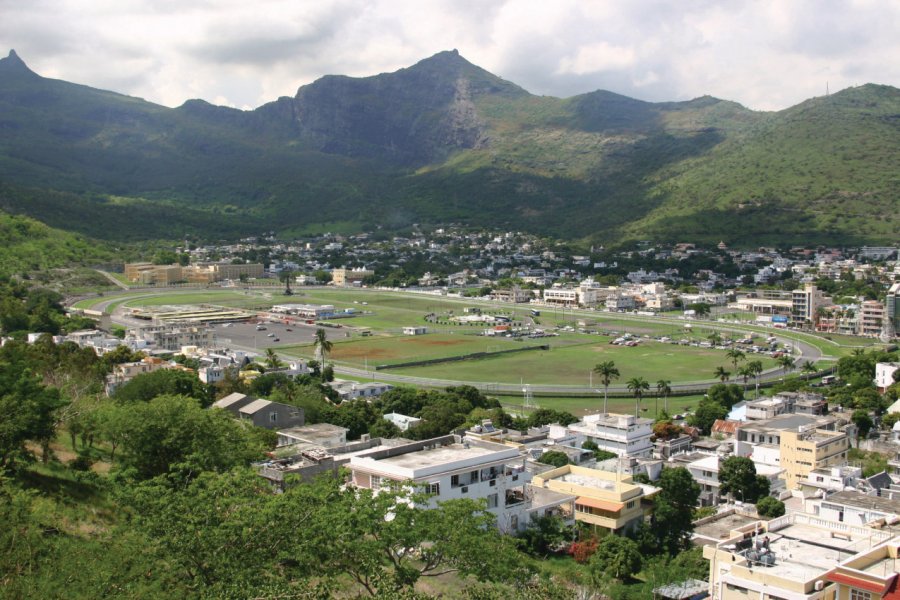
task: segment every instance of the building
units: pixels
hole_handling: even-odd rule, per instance
[[[343,268],[339,268],[332,271],[332,284],[336,286],[358,286],[362,284],[363,280],[374,275],[374,271],[363,268],[355,268],[351,269]]]
[[[326,384],[335,390],[343,401],[351,400],[359,398],[373,398],[381,395],[394,388],[393,385],[381,382],[360,382],[349,380],[336,379]]]
[[[523,530],[532,519],[548,515],[560,515],[570,518],[574,512],[574,496],[528,486],[532,475],[525,470],[525,459],[516,448],[497,443],[477,440],[464,440],[458,436],[450,435],[423,441],[415,442],[351,458],[349,465],[353,486],[375,490],[383,489],[392,484],[416,484],[431,495],[426,506],[434,508],[438,502],[461,498],[482,499],[486,501],[487,510],[496,516],[498,528],[503,532],[514,533]]]
[[[763,398],[758,400],[745,402],[746,410],[745,415],[747,420],[767,420],[783,414],[795,414],[824,415],[827,411],[827,402],[822,394],[806,392],[781,392],[770,398]]]
[[[402,329],[403,334],[406,335],[416,336],[417,335],[423,335],[427,333],[427,328],[424,326],[404,326]]]
[[[185,346],[214,347],[214,332],[205,325],[169,324],[138,327],[128,330],[125,340],[127,344],[142,342],[154,349],[176,352]]]
[[[876,300],[867,300],[860,303],[858,315],[858,334],[862,336],[873,337],[879,337],[882,332],[886,315],[885,305],[881,302]]]
[[[885,302],[885,317],[889,320],[895,336],[900,330],[900,282],[896,282],[891,285],[886,295]]]
[[[347,444],[347,434],[349,430],[346,428],[326,423],[313,424],[293,427],[277,431],[277,448],[299,444],[311,445],[324,448],[330,448]]]
[[[810,415],[786,414],[766,421],[750,422],[737,429],[735,455],[751,457],[755,462],[783,468],[787,490],[795,490],[811,471],[846,464],[851,438],[846,430],[838,430],[839,421],[833,417],[818,417]]]
[[[874,548],[857,553],[844,561],[825,577],[834,587],[835,598],[839,600],[886,600],[900,598],[900,578],[897,566],[900,555],[900,542],[892,540]]]
[[[884,393],[886,389],[895,383],[894,375],[900,367],[900,363],[876,363],[875,384],[879,392],[880,393]]]
[[[719,491],[720,486],[719,475],[721,460],[721,456],[705,456],[701,459],[688,463],[686,467],[701,489],[700,506],[717,506],[722,500]],[[784,488],[784,481],[780,478],[785,469],[759,463],[754,463],[757,475],[762,476],[769,480],[770,488],[770,495],[777,497]],[[733,499],[743,501],[741,497]]]
[[[612,533],[619,535],[635,530],[652,511],[652,502],[649,500],[659,492],[659,488],[634,483],[631,477],[621,475],[616,473],[572,465],[567,465],[534,476],[532,486],[541,487],[560,493],[574,496],[575,520]]]
[[[567,432],[574,437],[575,445],[581,447],[585,441],[590,441],[596,443],[599,449],[608,451],[620,456],[650,457],[654,447],[651,441],[653,419],[639,418],[631,415],[599,413],[585,416],[581,422],[570,424],[565,428]]]
[[[862,468],[846,465],[835,467],[814,469],[807,474],[806,478],[800,480],[799,487],[803,497],[822,497],[830,493],[839,492],[846,488],[855,486],[862,477]]]
[[[238,393],[232,393],[217,401],[211,406],[228,411],[236,417],[250,422],[255,426],[274,430],[300,426],[304,425],[304,412],[302,408],[264,399],[257,399]]]
[[[164,369],[173,368],[184,368],[179,365],[161,359],[156,357],[144,357],[142,360],[128,363],[123,363],[115,365],[112,372],[106,377],[105,388],[106,395],[112,396],[118,388],[127,383],[139,375],[153,372]]]
[[[806,506],[806,511],[827,520],[842,523],[861,526],[883,526],[887,524],[895,524],[900,521],[900,499],[886,498],[866,494],[853,490],[842,490],[820,498],[807,499]]]
[[[399,414],[401,413],[390,413],[383,415],[383,418],[398,427],[399,430],[404,432],[413,427],[422,421],[422,419],[415,417]]]
[[[894,533],[840,523],[831,523],[823,519],[802,513],[788,513],[782,517],[769,521],[754,521],[722,533],[717,544],[704,546],[703,555],[709,562],[709,594],[714,600],[847,600],[872,600],[881,596],[851,596],[846,593],[836,597],[840,584],[832,578],[844,564],[855,564],[856,557],[871,555],[872,547],[893,538]]]
[[[819,291],[815,285],[811,284],[806,284],[804,288],[792,291],[791,297],[792,305],[790,318],[793,325],[798,327],[807,326],[813,326],[817,318],[817,310],[819,306],[823,306],[827,301],[823,293]]]

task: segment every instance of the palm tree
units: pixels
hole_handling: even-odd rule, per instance
[[[668,415],[667,400],[668,395],[673,391],[670,386],[671,380],[661,379],[656,382],[657,396],[657,400],[656,415],[658,418],[658,399],[661,394],[664,399],[664,410]]]
[[[754,360],[749,362],[747,366],[756,379],[756,398],[758,398],[759,392],[759,377],[763,371],[763,366],[762,362],[758,360]]]
[[[788,371],[792,369],[795,365],[795,359],[788,355],[783,355],[777,359],[777,363],[782,367],[783,371],[782,382],[783,382]]]
[[[726,356],[732,361],[734,369],[737,370],[737,362],[744,360],[746,356],[744,352],[737,348],[732,348],[726,351]]]
[[[635,377],[628,381],[626,385],[628,389],[632,392],[636,399],[636,407],[635,416],[639,418],[640,407],[640,403],[644,392],[649,390],[650,386],[648,382],[643,377]]]
[[[738,369],[737,374],[743,380],[744,388],[744,392],[746,392],[746,388],[749,378],[754,375],[754,370],[750,364],[748,364]]]
[[[816,373],[818,369],[813,362],[809,361],[804,361],[801,367],[801,372],[808,374]]]
[[[313,346],[314,344],[315,353],[320,359],[321,364],[324,366],[328,355],[333,347],[333,343],[327,339],[327,335],[325,329],[321,328],[317,328],[314,339]]]
[[[721,343],[722,337],[720,333],[715,331],[706,338],[712,345],[717,346]]]
[[[621,376],[613,361],[606,361],[596,365],[593,370],[593,372],[599,375],[601,383],[604,385],[604,414],[608,413],[607,409],[608,401],[608,388],[611,382]]]
[[[724,383],[726,381],[730,378],[731,373],[725,370],[725,367],[720,366],[715,369],[714,376],[722,382]]]
[[[265,362],[269,369],[275,370],[282,366],[282,363],[277,354],[273,348],[267,348],[265,354]]]
[[[285,269],[280,271],[278,276],[280,281],[285,284],[285,288],[284,295],[289,296],[293,294],[293,293],[290,287],[290,283],[293,278],[293,271],[289,269]]]

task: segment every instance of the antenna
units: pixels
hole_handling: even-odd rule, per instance
[[[532,390],[530,385],[526,384],[523,388],[524,405],[523,407],[526,412],[530,409],[535,409],[536,407],[534,403]]]
[[[829,83],[830,82],[826,81],[826,96],[829,96]]]

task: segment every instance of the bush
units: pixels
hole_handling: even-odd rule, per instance
[[[758,501],[756,505],[757,512],[759,516],[768,519],[772,519],[785,515],[785,506],[783,502],[771,496],[766,496]]]
[[[574,542],[569,546],[568,552],[578,564],[586,564],[596,551],[600,541],[596,537],[592,537],[587,539]]]

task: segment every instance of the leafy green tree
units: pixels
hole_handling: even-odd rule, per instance
[[[873,427],[874,423],[868,411],[861,409],[857,409],[852,413],[851,420],[857,428],[857,441],[866,438]]]
[[[43,386],[39,378],[33,375],[24,363],[0,362],[0,413],[3,417],[0,421],[0,473],[12,469],[19,463],[32,457],[32,453],[26,446],[26,442],[34,442],[42,445],[44,461],[48,458],[48,445],[56,432],[57,414],[66,404],[56,388]]]
[[[253,434],[252,428],[232,418],[225,410],[204,410],[196,400],[182,396],[160,396],[150,401],[119,407],[126,414],[120,417],[124,433],[121,444],[124,451],[123,463],[133,469],[139,479],[150,479],[176,468],[182,468],[197,472],[209,470],[224,471],[260,458],[265,447],[262,436]]]
[[[759,516],[768,519],[776,518],[784,515],[786,510],[783,502],[771,496],[767,495],[759,500],[756,505],[757,512]]]
[[[567,525],[561,517],[554,515],[546,515],[537,519],[533,519],[519,537],[523,541],[525,550],[533,556],[541,558],[559,550],[562,546],[573,539],[573,527]]]
[[[529,415],[527,420],[530,427],[539,427],[553,423],[558,423],[562,425],[568,425],[577,422],[579,419],[570,413],[563,411],[558,411],[546,408],[538,408]]]
[[[655,541],[654,548],[674,556],[690,545],[690,537],[693,530],[692,516],[700,495],[700,488],[685,467],[664,468],[657,483],[661,490],[655,501],[655,506],[650,530]]]
[[[600,377],[600,381],[604,387],[604,414],[608,413],[608,390],[609,386],[612,382],[620,377],[620,373],[613,361],[604,361],[596,365],[593,370]]]
[[[725,419],[730,410],[714,399],[705,396],[700,402],[695,412],[688,417],[688,423],[693,426],[697,427],[707,434],[711,433],[711,429],[716,420]]]
[[[604,461],[618,456],[617,454],[599,448],[596,442],[589,440],[582,443],[582,448],[593,452],[596,461]]]
[[[195,373],[172,369],[160,369],[155,371],[138,375],[117,389],[114,394],[114,398],[117,402],[126,403],[146,402],[162,395],[181,395],[191,397],[207,405],[211,403],[211,399],[206,388]]]
[[[881,420],[881,424],[882,428],[889,430],[893,428],[894,424],[898,421],[900,421],[900,412],[893,412],[885,415]],[[900,370],[897,371],[900,372]]]
[[[707,396],[714,401],[729,409],[739,402],[744,400],[743,390],[737,384],[716,384],[707,389]]]
[[[768,494],[768,479],[764,485],[758,478],[753,460],[745,457],[731,456],[721,461],[719,471],[720,495],[729,495],[744,502],[754,503],[761,497]]]
[[[539,462],[553,466],[558,468],[569,464],[569,458],[564,452],[558,451],[548,451],[543,453],[539,459]]]
[[[397,425],[383,418],[381,418],[370,425],[369,429],[369,433],[372,438],[395,438],[402,437],[403,433]]]
[[[628,579],[641,570],[642,558],[637,544],[631,539],[615,535],[609,535],[603,538],[590,560],[588,565],[592,580],[598,583],[610,578],[620,580]]]

